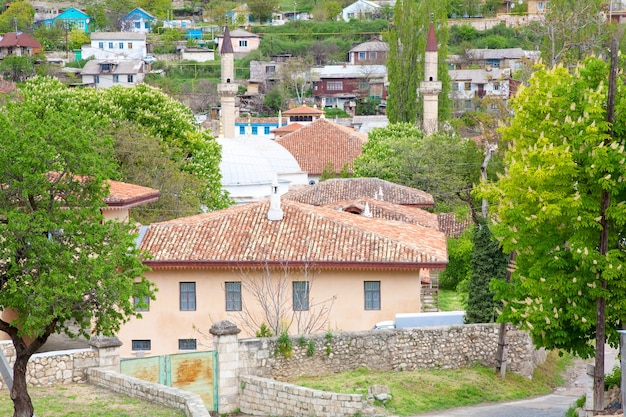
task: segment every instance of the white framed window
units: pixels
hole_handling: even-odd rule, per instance
[[[133,44],[132,42],[128,42],[128,49],[133,49]]]
[[[113,49],[113,44],[114,46],[113,42],[109,42],[108,45],[109,49]]]
[[[113,74],[113,81],[114,83],[118,83],[119,81],[119,75],[115,74],[114,76]]]
[[[180,311],[196,311],[196,282],[179,282],[180,290]]]
[[[496,91],[500,90],[500,82],[493,82],[493,90]]]
[[[380,281],[364,281],[364,294],[365,310],[381,310],[381,300]]]
[[[133,83],[134,81],[134,76],[130,74],[128,75],[127,76],[127,82],[129,83]]]
[[[343,81],[327,81],[327,90],[332,91],[339,91],[343,90]]]
[[[135,351],[147,351],[151,350],[151,340],[132,340],[132,350]]]
[[[98,45],[99,49],[104,49],[104,42],[99,42]]]
[[[246,40],[239,40],[239,47],[248,47],[248,41]]]
[[[359,52],[358,55],[358,59],[361,60],[365,60],[366,58],[366,52]]]
[[[119,49],[124,49],[124,44],[123,42],[119,42]]]
[[[226,307],[226,311],[242,311],[241,285],[241,282],[225,282]]]

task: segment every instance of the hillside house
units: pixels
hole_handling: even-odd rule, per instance
[[[90,44],[82,46],[81,53],[83,58],[88,58],[92,57],[99,60],[106,59],[115,59],[120,60],[129,59],[140,60],[147,55],[147,50],[146,37],[145,33],[123,32],[95,32],[90,35]]]
[[[204,62],[215,61],[215,51],[212,49],[192,47],[183,46],[180,50],[180,56],[181,60],[187,61]]]
[[[372,15],[382,7],[381,5],[375,2],[368,0],[358,0],[353,3],[342,9],[341,16],[342,19],[347,22],[354,19],[363,20],[372,18]]]
[[[261,37],[250,32],[240,29],[237,29],[230,31],[230,36],[233,52],[236,59],[244,57],[250,52],[258,49],[260,44]],[[221,51],[224,37],[223,35],[217,35],[218,42],[217,49]]]
[[[26,34],[21,32],[8,32],[0,40],[0,57],[3,57],[11,55],[22,56],[32,56],[41,52],[41,44],[37,40]]]
[[[295,158],[303,171],[308,173],[309,184],[314,184],[318,182],[323,172],[329,169],[338,177],[342,171],[352,172],[354,160],[361,155],[363,145],[367,140],[367,135],[357,132],[352,129],[332,122],[324,118],[321,118],[293,132],[276,139],[278,143],[285,147]]]
[[[388,44],[378,39],[373,39],[355,46],[348,52],[348,62],[352,65],[384,65],[386,64],[389,48]]]
[[[456,70],[482,68],[501,68],[499,69],[509,68],[513,70],[519,69],[525,63],[535,63],[539,61],[540,57],[539,51],[527,51],[520,48],[507,48],[503,49],[468,49],[465,54],[450,56],[447,61],[450,68]]]
[[[357,98],[369,98],[386,99],[387,70],[385,65],[345,65],[328,65],[321,69],[318,81],[313,82],[313,95],[317,104],[324,108],[341,108],[350,113],[354,111]]]
[[[121,19],[121,30],[125,32],[150,33],[154,25],[156,25],[157,21],[156,17],[145,11],[144,9],[137,7],[129,12],[128,14]]]
[[[308,125],[324,116],[324,112],[316,107],[311,107],[305,104],[282,112],[282,116],[287,117],[287,124],[298,123],[301,125]]]
[[[268,295],[253,288],[260,279],[272,286],[280,285],[281,316],[290,324],[290,333],[322,332],[329,328],[350,331],[371,329],[375,323],[393,316],[398,312],[420,311],[421,280],[432,270],[443,269],[447,263],[446,237],[434,227],[421,225],[417,213],[406,221],[375,217],[370,213],[315,206],[279,198],[273,193],[271,199],[190,217],[150,225],[142,230],[140,247],[153,255],[146,263],[151,269],[146,277],[158,286],[159,291],[141,320],[132,320],[123,326],[118,335],[122,343],[121,354],[125,357],[174,353],[184,349],[196,350],[203,341],[201,333],[218,320],[230,320],[243,329],[242,336],[253,336],[259,326],[246,319],[247,312],[261,323],[259,297]],[[306,327],[314,317],[328,318],[321,328]],[[351,201],[345,206],[360,205]],[[387,205],[387,211],[393,210],[393,205]]]
[[[259,92],[265,92],[270,90],[280,82],[279,70],[283,62],[273,60],[268,62],[266,61],[250,61],[250,82],[259,85]]]
[[[52,27],[59,26],[71,30],[77,28],[86,33],[90,32],[89,24],[90,22],[90,16],[84,12],[73,7],[70,7],[54,17],[49,19],[46,19],[37,23],[42,24],[48,27]]]
[[[511,79],[511,69],[476,69],[474,70],[453,70],[449,71],[451,82],[450,98],[454,100],[454,108],[456,112],[461,112],[473,109],[473,100],[476,98],[482,98],[487,97],[508,102],[508,99],[514,95],[521,82]]]
[[[90,60],[85,65],[80,73],[83,85],[98,88],[108,88],[117,85],[128,87],[132,87],[143,82],[146,72],[146,64],[141,60]]]

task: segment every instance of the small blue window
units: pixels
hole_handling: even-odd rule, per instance
[[[241,135],[245,135],[245,128],[244,126],[240,126],[239,129],[239,134]]]
[[[258,127],[254,126],[252,128],[252,135],[257,135],[258,133]]]
[[[264,129],[264,134],[266,135],[270,134],[270,128],[269,126],[265,126]]]

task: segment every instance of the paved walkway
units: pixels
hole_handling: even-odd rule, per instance
[[[586,367],[588,363],[593,363],[593,360],[589,361],[576,360],[576,366],[570,370],[567,385],[556,389],[554,393],[549,395],[528,399],[502,403],[478,405],[422,414],[418,417],[528,417],[563,417],[566,411],[583,395],[590,391],[593,385],[593,379],[586,374]],[[617,357],[618,351],[607,346],[605,350],[605,372],[610,373],[615,365],[620,365]]]

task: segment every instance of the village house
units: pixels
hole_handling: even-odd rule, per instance
[[[449,69],[460,70],[469,69],[498,68],[502,69],[509,68],[515,71],[525,64],[533,64],[538,62],[540,58],[540,51],[527,51],[520,48],[505,48],[503,49],[469,49],[462,55],[451,55],[447,60]]]
[[[82,58],[107,59],[128,59],[141,60],[147,53],[146,37],[145,33],[123,32],[95,32],[90,35],[90,44],[82,46],[81,52]]]
[[[250,52],[258,49],[260,44],[261,37],[253,33],[240,29],[231,30],[230,33],[231,44],[235,59],[241,58],[245,56]],[[217,35],[218,44],[217,47],[221,51],[224,38],[224,35]]]
[[[46,19],[37,23],[50,27],[59,26],[71,31],[76,28],[86,33],[90,32],[89,24],[90,22],[90,16],[84,12],[73,7],[70,7],[52,18]]]
[[[313,95],[317,103],[324,108],[339,108],[353,114],[356,105],[356,100],[361,98],[386,99],[387,70],[385,65],[345,65],[327,65],[321,70],[318,81],[313,82]]]
[[[80,73],[83,85],[90,86],[96,88],[108,88],[117,85],[128,87],[134,86],[143,82],[146,72],[146,64],[140,60],[91,60],[86,63]]]
[[[455,112],[461,112],[474,109],[475,104],[473,100],[476,98],[482,99],[486,97],[495,100],[500,100],[505,103],[514,95],[521,82],[511,79],[511,70],[507,68],[503,69],[493,69],[457,70],[450,70],[451,88],[449,95],[453,99]]]
[[[150,33],[153,27],[157,22],[157,18],[144,10],[144,9],[137,7],[129,12],[128,14],[121,19],[121,30],[125,32]]]
[[[37,40],[26,34],[21,32],[8,32],[0,40],[0,57],[5,57],[10,55],[23,56],[32,56],[41,52],[41,44]]]
[[[142,315],[142,320],[133,320],[123,326],[118,335],[122,342],[121,353],[123,357],[165,354],[198,349],[208,341],[202,336],[212,324],[220,320],[230,320],[244,329],[242,336],[254,336],[255,328],[247,312],[258,317],[261,308],[259,298],[268,296],[254,287],[254,282],[269,276],[282,283],[281,313],[291,333],[300,333],[314,318],[324,318],[320,332],[329,328],[348,331],[371,329],[375,323],[393,317],[397,312],[420,312],[420,293],[423,278],[427,280],[431,270],[443,269],[447,263],[446,239],[426,213],[422,219],[417,211],[410,216],[399,215],[378,218],[365,208],[360,212],[349,207],[361,205],[362,201],[348,202],[345,210],[306,204],[278,197],[274,192],[270,200],[236,206],[227,209],[150,225],[141,230],[140,246],[153,256],[145,262],[151,269],[146,276],[159,287],[157,298]],[[393,205],[381,202],[375,213],[393,212]],[[399,212],[419,209],[399,206]]]
[[[352,173],[354,160],[361,155],[363,145],[367,140],[367,135],[357,132],[353,129],[332,122],[325,118],[321,118],[293,132],[280,137],[276,141],[287,149],[298,162],[303,171],[308,173],[309,184],[318,183],[323,173],[339,176],[343,172]]]
[[[348,52],[348,62],[352,65],[384,65],[386,64],[389,48],[388,44],[378,39],[373,39],[355,46]]]

